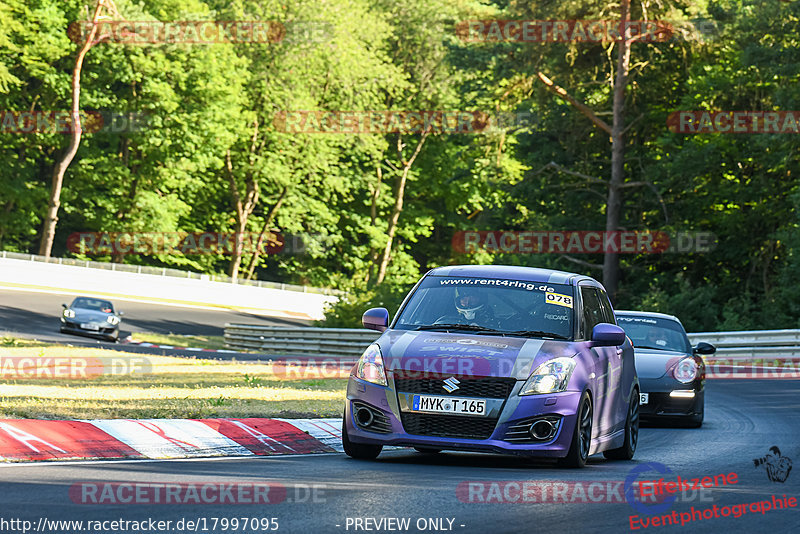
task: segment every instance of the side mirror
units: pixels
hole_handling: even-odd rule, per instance
[[[124,312],[122,311],[117,311],[117,315],[121,317],[122,316],[124,316]]]
[[[621,327],[608,323],[599,323],[593,327],[591,341],[593,346],[619,346],[624,344],[626,335],[624,331]]]
[[[716,348],[714,345],[704,342],[699,342],[693,349],[693,354],[702,354],[707,355],[716,353]]]
[[[389,311],[385,308],[372,308],[363,313],[362,319],[362,323],[365,328],[375,330],[382,332],[388,328],[389,318]]]
[[[63,303],[62,304],[62,308],[67,309],[68,307],[68,305]]]

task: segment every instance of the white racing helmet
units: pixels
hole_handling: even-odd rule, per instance
[[[455,297],[455,306],[458,312],[468,320],[473,320],[477,312],[485,306],[486,302],[486,296],[484,292],[476,288],[464,287],[466,288],[456,288]]]

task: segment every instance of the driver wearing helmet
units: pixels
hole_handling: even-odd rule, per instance
[[[459,323],[477,325],[492,328],[497,328],[497,321],[487,302],[487,296],[486,291],[478,288],[464,287],[458,287],[455,292],[454,304],[459,317]]]

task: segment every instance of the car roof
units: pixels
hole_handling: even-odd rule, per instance
[[[428,272],[426,276],[473,277],[492,277],[504,279],[511,279],[524,281],[548,283],[569,284],[575,285],[579,282],[586,281],[598,286],[602,287],[600,283],[588,276],[562,271],[530,267],[506,265],[456,265],[435,268]]]
[[[672,320],[680,323],[680,320],[675,316],[661,313],[657,312],[633,311],[627,310],[616,310],[614,315],[624,315],[644,317],[660,318],[663,319]]]

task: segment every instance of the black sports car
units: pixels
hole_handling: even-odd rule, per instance
[[[116,342],[119,337],[119,328],[121,312],[115,312],[113,304],[106,300],[87,297],[76,297],[70,305],[62,304],[64,308],[60,319],[61,323],[60,330],[63,333],[85,334]]]
[[[703,341],[693,348],[679,319],[673,316],[654,312],[619,311],[615,313],[619,327],[623,328],[633,343],[634,347],[636,367],[641,387],[640,416],[643,421],[658,419],[680,421],[691,427],[701,427],[704,416],[704,398],[705,364],[700,354],[713,354],[716,350],[714,346]]]

